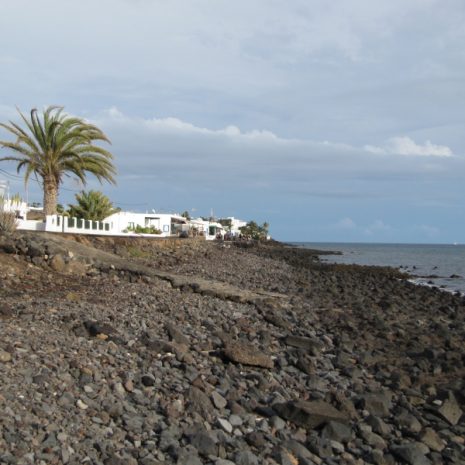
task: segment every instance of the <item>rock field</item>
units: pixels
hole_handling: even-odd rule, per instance
[[[193,240],[143,240],[64,237],[50,235],[20,234],[13,237],[0,236],[0,464],[191,465],[260,465],[363,464],[388,465],[465,464],[465,298],[432,288],[413,286],[396,269],[320,264],[317,253],[273,243],[267,245],[210,243]]]

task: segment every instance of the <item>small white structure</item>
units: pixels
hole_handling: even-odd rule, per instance
[[[239,236],[241,233],[240,228],[246,226],[248,222],[232,217],[228,217],[227,219],[231,221],[231,226],[230,231],[231,235],[235,236]]]
[[[163,237],[175,236],[179,235],[188,228],[186,218],[176,214],[151,213],[117,212],[106,218],[104,222],[109,224],[110,230],[119,233],[133,233],[138,228],[153,228],[159,232],[156,236]]]
[[[212,221],[206,220],[201,219],[203,218],[198,218],[189,220],[190,229],[196,231],[197,235],[204,236],[206,240],[223,239],[225,232],[224,227],[220,223]]]

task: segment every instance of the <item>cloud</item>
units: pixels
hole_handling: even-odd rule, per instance
[[[103,129],[112,142],[112,150],[118,170],[118,197],[137,197],[161,198],[176,191],[178,196],[223,199],[228,192],[233,200],[239,196],[273,202],[288,200],[294,204],[309,202],[337,202],[341,205],[381,202],[387,198],[411,202],[434,200],[438,198],[438,189],[460,182],[465,168],[464,157],[425,157],[396,155],[380,157],[365,149],[350,144],[325,140],[321,142],[309,139],[287,138],[263,128],[249,128],[245,130],[235,123],[210,127],[192,122],[176,116],[152,116],[146,117],[129,115],[114,105],[87,117]],[[334,230],[353,230],[357,232],[380,230],[382,224],[358,225],[352,220],[349,212],[342,212],[338,223],[332,226]],[[4,106],[0,108],[0,117],[10,113],[9,107]]]
[[[410,138],[405,136],[400,137],[395,137],[390,139],[386,145],[381,147],[369,145],[365,145],[365,150],[374,154],[391,154],[395,155],[420,156],[451,157],[453,154],[452,150],[446,146],[433,144],[428,140],[423,144],[418,144]]]
[[[338,229],[347,230],[353,230],[357,228],[357,226],[356,224],[351,218],[347,217],[340,220],[340,221],[336,223],[335,227]]]
[[[400,156],[398,149],[391,153],[397,157],[381,158],[373,155],[378,151],[371,148],[360,148],[347,143],[286,138],[266,129],[256,129],[242,130],[236,123],[214,128],[198,125],[174,116],[145,118],[127,115],[114,106],[92,117],[93,122],[103,128],[113,142],[122,176],[135,175],[182,179],[189,183],[193,177],[211,186],[221,184],[226,186],[243,184],[280,191],[292,192],[297,195],[342,198],[358,198],[368,195],[373,198],[385,195],[381,187],[391,180],[399,180],[420,174],[426,179],[430,176],[455,176],[449,162],[458,163],[456,157],[436,157],[435,163],[430,162],[431,158]],[[414,147],[426,149],[429,145],[419,146],[412,141]],[[367,191],[367,187],[372,181],[376,183]],[[439,151],[438,146],[430,145],[434,150]],[[393,192],[386,194],[392,196]]]
[[[367,227],[364,229],[364,233],[369,236],[371,236],[375,234],[384,234],[393,231],[393,228],[380,219],[377,219]]]

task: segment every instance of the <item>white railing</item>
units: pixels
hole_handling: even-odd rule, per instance
[[[76,234],[105,235],[113,235],[119,231],[113,231],[111,223],[98,221],[86,220],[79,218],[62,216],[60,215],[47,215],[45,223],[45,231],[50,232],[75,233]]]

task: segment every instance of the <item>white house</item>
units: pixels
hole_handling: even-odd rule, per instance
[[[203,218],[198,218],[189,220],[190,229],[196,231],[198,235],[203,236],[208,240],[213,240],[218,238],[219,236],[224,237],[225,232],[224,228],[220,223],[212,221],[206,220],[201,219]]]
[[[176,236],[188,229],[187,220],[182,216],[175,214],[153,213],[144,213],[122,212],[123,211],[112,214],[103,221],[110,225],[110,230],[119,233],[128,233],[136,231],[138,226],[141,228],[153,228],[160,233],[157,236],[162,237]]]
[[[228,217],[227,219],[231,221],[231,225],[230,232],[233,236],[237,236],[241,233],[240,228],[246,226],[248,222],[232,217]]]

